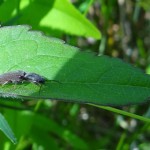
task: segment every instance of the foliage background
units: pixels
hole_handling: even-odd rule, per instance
[[[142,69],[148,73],[150,72],[150,12],[149,1],[113,0],[87,0],[83,1],[75,0],[70,3],[66,0],[56,0],[48,1],[32,0],[28,1],[20,0],[0,0],[0,19],[2,26],[8,25],[25,24],[31,25],[34,30],[41,30],[47,35],[56,37],[62,39],[72,45],[79,47],[85,51],[93,51],[99,54],[99,55],[104,54],[114,57],[118,57],[129,63]],[[149,124],[135,120],[135,119],[112,113],[89,105],[52,101],[34,101],[29,101],[24,102],[8,101],[0,101],[0,110],[5,116],[13,130],[18,140],[18,145],[13,145],[1,132],[0,137],[0,149],[30,149],[36,150],[41,149],[63,149],[67,150],[72,149],[132,149],[148,149],[150,145],[150,128]],[[149,117],[150,113],[149,105],[145,104],[139,106],[121,107],[117,107],[126,111]],[[100,30],[102,34],[98,31]]]

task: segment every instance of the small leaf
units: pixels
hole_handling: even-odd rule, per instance
[[[7,137],[15,144],[17,143],[16,136],[15,138],[14,134],[8,124],[6,120],[2,114],[0,112],[0,130],[2,130]]]
[[[10,97],[24,99],[55,99],[69,101],[74,101],[82,103],[91,103],[103,105],[125,105],[143,103],[150,97],[150,76],[143,73],[142,71],[123,62],[118,59],[112,58],[105,56],[96,56],[92,53],[88,53],[82,52],[78,49],[74,47],[64,44],[64,42],[57,39],[45,37],[40,32],[30,31],[28,26],[16,26],[12,27],[4,27],[0,29],[0,34],[3,35],[0,40],[0,48],[1,52],[0,59],[0,73],[2,74],[14,70],[22,70],[26,72],[33,72],[45,77],[49,80],[41,88],[33,83],[28,82],[16,85],[12,85],[8,84],[0,87],[0,96],[5,97]],[[49,81],[52,80],[56,80],[60,82],[60,83]]]

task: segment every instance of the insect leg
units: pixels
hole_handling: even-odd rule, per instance
[[[9,83],[13,83],[12,82],[10,79],[9,81],[5,81],[2,85],[3,86]]]

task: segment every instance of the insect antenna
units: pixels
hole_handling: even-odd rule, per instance
[[[60,81],[56,80],[46,80],[49,82],[55,82],[61,84],[62,84]]]

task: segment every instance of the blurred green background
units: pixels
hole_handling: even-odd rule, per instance
[[[140,68],[147,73],[150,73],[150,1],[148,0],[95,0],[72,0],[71,2],[68,0],[0,0],[0,21],[2,26],[25,24],[32,26],[32,30],[39,30],[50,36],[59,38],[74,46],[78,47],[84,51],[92,51],[100,55],[107,55],[120,58],[129,63]],[[150,125],[147,123],[141,122],[129,117],[124,116],[88,105],[46,100],[20,102],[12,101],[6,101],[0,100],[0,110],[6,118],[13,130],[18,140],[18,144],[13,145],[1,131],[0,134],[0,149],[9,150],[80,150],[102,150],[106,149],[129,150],[148,150],[150,146]],[[148,104],[138,106],[118,107],[118,108],[143,116],[150,117],[150,108]]]

